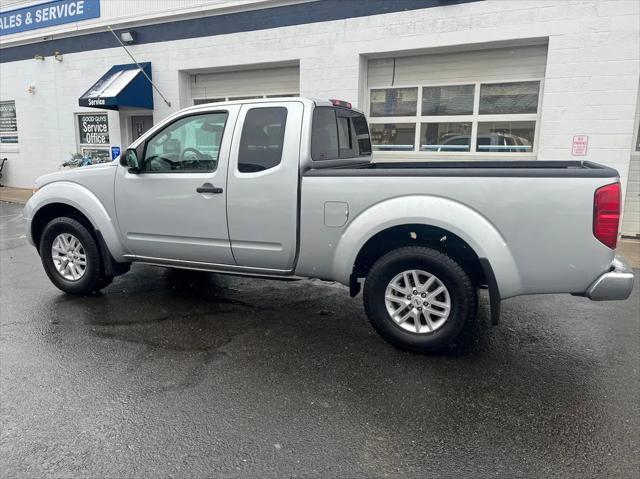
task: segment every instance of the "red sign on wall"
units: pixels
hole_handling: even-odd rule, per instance
[[[587,152],[588,142],[588,136],[584,135],[576,135],[573,137],[572,148],[572,156],[586,156]]]

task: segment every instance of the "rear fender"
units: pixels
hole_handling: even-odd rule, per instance
[[[521,283],[516,263],[506,242],[494,225],[485,217],[466,205],[446,198],[430,196],[412,195],[389,199],[374,205],[359,214],[348,226],[337,245],[332,266],[334,280],[350,285],[349,279],[358,253],[368,240],[378,233],[389,228],[406,224],[421,224],[439,227],[457,235],[462,239],[474,250],[478,257],[488,261],[494,273],[500,297],[504,299],[519,294],[521,289]]]

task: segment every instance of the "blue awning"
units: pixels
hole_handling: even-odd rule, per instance
[[[118,110],[122,107],[129,107],[153,109],[153,95],[151,83],[142,73],[136,64],[113,65],[87,92],[85,92],[79,99],[80,106],[114,110]],[[147,62],[139,64],[151,79],[151,62]]]

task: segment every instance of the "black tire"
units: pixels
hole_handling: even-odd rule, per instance
[[[379,259],[370,270],[365,282],[363,295],[365,310],[372,325],[385,340],[401,349],[422,352],[440,352],[456,340],[470,326],[476,315],[477,309],[477,289],[463,268],[447,255],[428,247],[402,247],[388,253]],[[425,271],[436,276],[448,290],[451,306],[449,316],[443,324],[432,332],[420,333],[407,331],[394,321],[388,311],[385,302],[386,288],[393,278],[404,271],[417,269]]]
[[[41,258],[46,274],[55,286],[67,293],[77,295],[84,295],[89,294],[105,286],[100,286],[103,268],[102,262],[97,242],[88,229],[82,224],[76,220],[68,217],[58,217],[50,221],[45,227],[40,239],[39,250]],[[52,258],[52,245],[57,236],[63,233],[69,233],[79,240],[85,253],[86,259],[86,268],[84,273],[78,280],[67,280],[57,270]]]

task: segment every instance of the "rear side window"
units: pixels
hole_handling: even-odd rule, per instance
[[[238,160],[238,171],[244,173],[258,172],[272,168],[281,163],[287,113],[287,109],[283,107],[270,107],[266,108],[254,108],[249,110],[246,115],[241,136]]]
[[[314,110],[311,149],[312,159],[316,161],[354,158],[371,154],[371,145],[367,123],[363,115],[353,111],[340,108],[324,107],[318,107]]]

